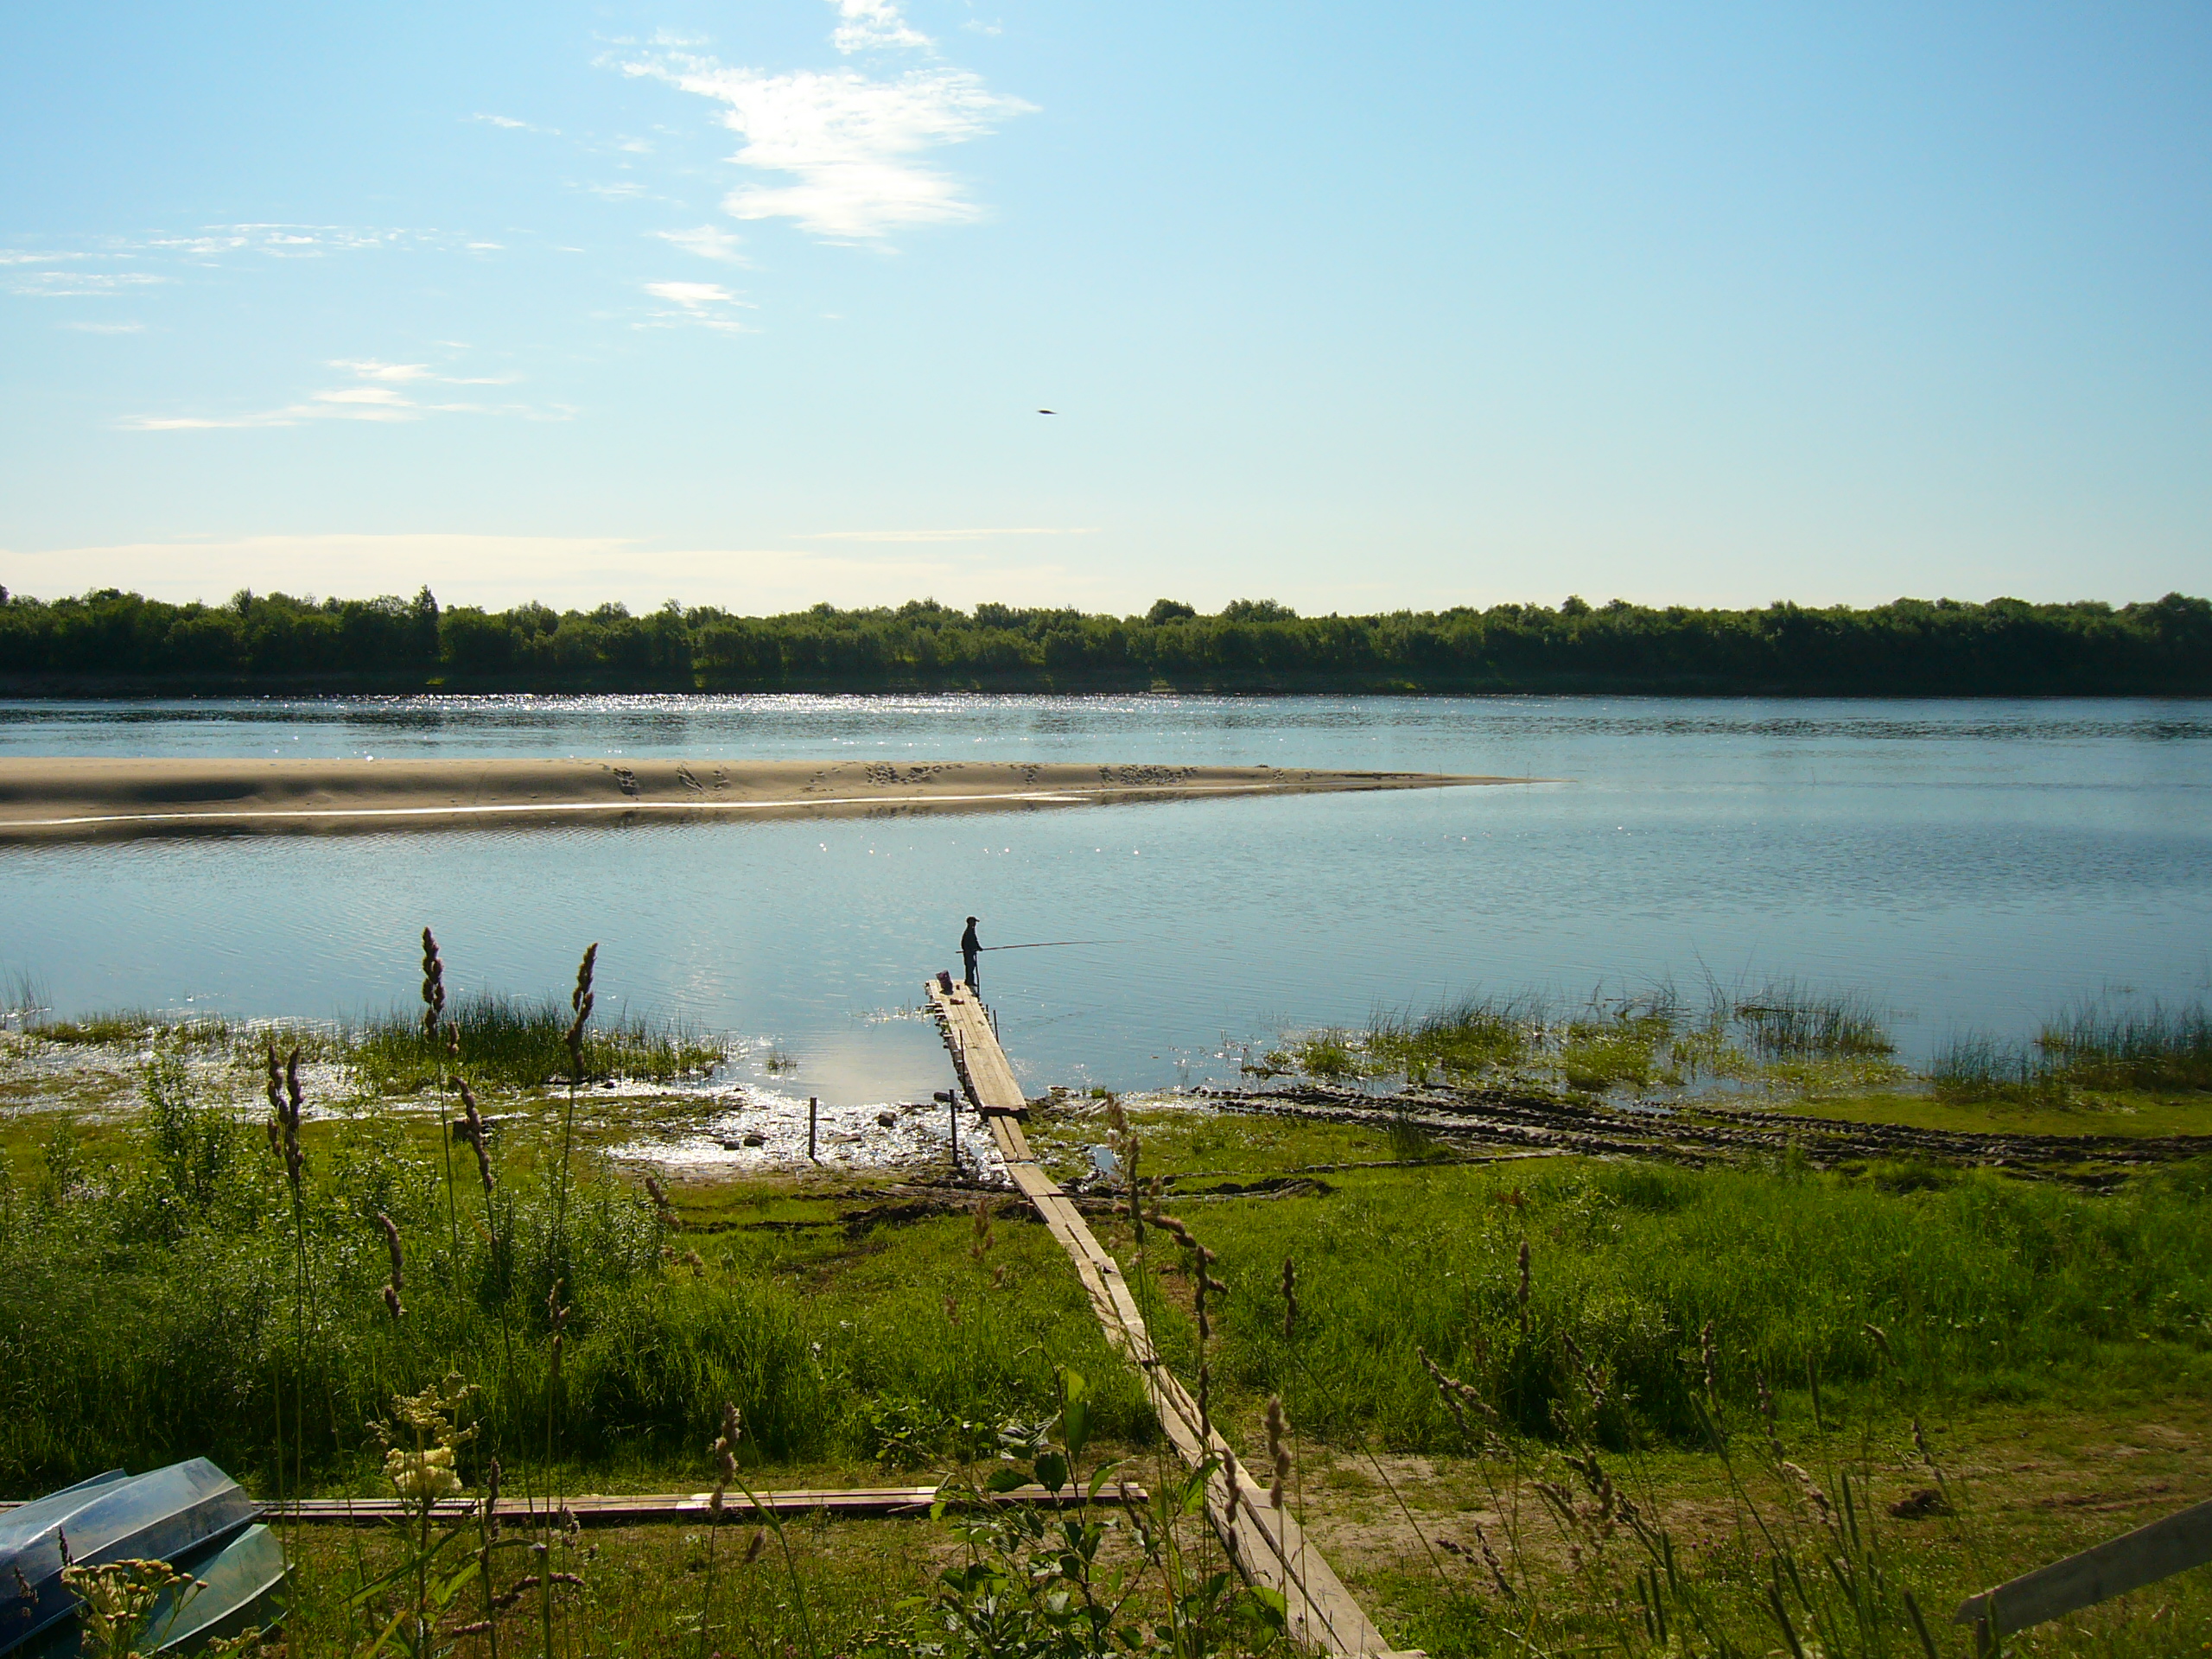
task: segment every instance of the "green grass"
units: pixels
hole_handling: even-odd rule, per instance
[[[2086,1003],[2043,1027],[2032,1043],[2015,1043],[1984,1035],[1965,1035],[1947,1045],[1931,1073],[1936,1090],[1943,1098],[1964,1102],[1995,1100],[2030,1104],[2062,1101],[2077,1090],[2212,1091],[2212,1014],[2201,1004],[2174,1009],[2154,1004],[2145,1010],[2121,1010]]]
[[[1041,1228],[1003,1222],[982,1262],[969,1258],[970,1223],[951,1217],[848,1239],[844,1232],[671,1231],[619,1171],[586,1166],[559,1221],[553,1151],[558,1106],[506,1115],[493,1140],[499,1181],[488,1217],[470,1151],[459,1148],[452,1207],[433,1128],[367,1111],[307,1128],[307,1336],[296,1334],[289,1211],[278,1167],[259,1132],[194,1097],[174,1065],[149,1078],[148,1109],[130,1126],[81,1134],[65,1122],[0,1173],[0,1490],[25,1491],[120,1463],[136,1467],[204,1452],[243,1472],[270,1472],[276,1389],[288,1413],[307,1400],[308,1461],[322,1480],[348,1484],[364,1470],[360,1427],[400,1392],[456,1370],[484,1388],[487,1431],[499,1446],[542,1437],[549,1370],[545,1299],[556,1277],[571,1307],[553,1449],[579,1470],[643,1468],[703,1442],[725,1398],[745,1410],[757,1454],[775,1462],[869,1461],[890,1434],[899,1457],[925,1458],[1009,1419],[1048,1412],[1054,1363],[1074,1363],[1097,1376],[1108,1432],[1140,1440],[1150,1433],[1136,1386],[1111,1363],[1082,1294]],[[380,1298],[389,1268],[378,1213],[402,1229],[406,1319],[394,1325]]]
[[[197,1018],[181,1019],[144,1009],[123,1009],[98,1012],[69,1020],[30,1020],[23,1028],[41,1041],[68,1046],[141,1047],[156,1034],[175,1042],[194,1046],[231,1042],[234,1033],[229,1022],[219,1019]]]
[[[1756,1086],[1802,1091],[1865,1087],[1904,1076],[1878,1008],[1857,994],[1826,994],[1781,979],[1733,993],[1712,984],[1700,1004],[1687,1001],[1670,983],[1558,1013],[1536,996],[1466,998],[1421,1015],[1379,1011],[1362,1031],[1332,1028],[1290,1034],[1255,1071],[1267,1076],[1294,1071],[1324,1082],[1401,1077],[1411,1083],[1548,1088],[1582,1092]]]
[[[1884,1092],[1786,1103],[1789,1112],[1843,1122],[1875,1122],[1952,1132],[2063,1136],[2166,1136],[2212,1135],[2212,1114],[2203,1096],[2183,1093],[2071,1089],[2038,1093],[2024,1098],[2004,1094],[1979,1094],[1963,1100],[1945,1095]]]
[[[445,1012],[446,1023],[459,1030],[471,1076],[485,1084],[525,1089],[567,1078],[570,1062],[564,1038],[572,1016],[567,1001],[551,995],[537,1000],[486,992],[461,996]],[[661,1082],[703,1072],[725,1058],[724,1046],[689,1026],[628,1014],[599,1018],[588,1029],[584,1047],[587,1076]],[[397,1010],[368,1018],[344,1030],[338,1052],[367,1091],[409,1095],[434,1085],[442,1071],[444,1037],[425,1037],[418,1011]]]
[[[1918,1078],[1900,1063],[1879,1005],[1859,993],[1827,992],[1785,979],[1731,991],[1713,983],[1696,1004],[1664,982],[1637,995],[1591,1001],[1562,1015],[1534,997],[1464,999],[1423,1016],[1381,1011],[1361,1030],[1331,1027],[1291,1033],[1250,1072],[1265,1077],[1296,1073],[1333,1085],[1375,1080],[1601,1094],[1715,1094],[1836,1103],[1854,1112],[1870,1097],[1920,1089],[1947,1107],[1999,1107],[2044,1115],[2078,1110],[2132,1113],[2144,1099],[2212,1092],[2212,1015],[2202,1005],[2129,1010],[2086,1003],[2044,1025],[2031,1042],[1969,1033],[1948,1040]],[[2038,1132],[2075,1134],[2093,1131],[2063,1125]]]
[[[2212,1160],[2139,1174],[2105,1195],[1907,1158],[1827,1174],[1791,1165],[1697,1171],[1571,1158],[1468,1164],[1409,1134],[1239,1112],[1133,1112],[1144,1169],[1204,1188],[1330,1165],[1320,1186],[1280,1196],[1166,1198],[1219,1261],[1210,1367],[1216,1413],[1249,1456],[1268,1397],[1285,1402],[1335,1564],[1398,1640],[1446,1656],[1665,1650],[1630,1625],[1631,1538],[1541,1522],[1540,1480],[1592,1503],[1572,1459],[1595,1456],[1669,1531],[1686,1565],[1674,1613],[1697,1608],[1743,1652],[1786,1651],[1764,1599],[1778,1560],[1824,1573],[1827,1553],[1920,1595],[1952,1653],[1947,1599],[2185,1502],[2130,1488],[2123,1516],[2107,1500],[2120,1459],[2091,1454],[2088,1438],[2144,1423],[2145,1454],[2211,1427]],[[747,1478],[769,1486],[924,1479],[1052,1416],[1056,1365],[1090,1378],[1102,1443],[1155,1479],[1159,1440],[1135,1377],[1110,1355],[1062,1251],[1005,1200],[982,1253],[968,1215],[859,1222],[889,1185],[808,1176],[673,1185],[665,1210],[588,1149],[622,1116],[581,1119],[563,1203],[564,1090],[541,1089],[544,1007],[463,1027],[466,1052],[518,1057],[485,1066],[498,1187],[487,1212],[470,1148],[443,1147],[427,1113],[385,1105],[373,1090],[408,1087],[411,1024],[393,1015],[381,1072],[353,1058],[358,1098],[305,1131],[308,1296],[297,1302],[290,1197],[257,1122],[214,1103],[207,1061],[259,1038],[216,1023],[109,1041],[145,1052],[141,1099],[127,1113],[16,1116],[0,1135],[0,1492],[25,1493],[102,1467],[208,1454],[268,1490],[278,1405],[320,1490],[379,1491],[367,1424],[451,1368],[480,1385],[483,1454],[543,1490],[699,1490],[721,1402],[743,1411]],[[1887,1064],[1848,1007],[1765,993],[1695,1012],[1657,996],[1550,1019],[1470,1007],[1333,1038],[1353,1076],[1397,1052],[1462,1077],[1644,1075]],[[700,1642],[703,1533],[673,1526],[559,1546],[586,1584],[563,1618],[570,1651],[803,1654],[786,1580],[724,1554],[715,1630]],[[844,1522],[796,1538],[825,1651],[852,1651],[962,1549],[926,1523]],[[2072,1084],[2049,1098],[1858,1096],[1849,1110],[1953,1127],[2189,1123],[2196,1102]],[[2212,1596],[2199,1575],[2007,1649],[2130,1656],[2190,1650],[2212,1635]],[[346,1593],[391,1539],[302,1533],[296,1647],[337,1651],[363,1634]],[[1126,1222],[1101,1222],[1186,1382],[1198,1361],[1187,1269],[1152,1236],[1141,1273]],[[1917,1415],[1978,1507],[1923,1523],[1873,1515],[1914,1480],[1908,1425]],[[1516,1611],[1469,1562],[1382,1537],[1399,1514],[1389,1484],[1434,1535],[1474,1548],[1471,1516],[1484,1516],[1524,1599]],[[1769,1433],[1831,1494],[1847,1478],[1871,1507],[1865,1536],[1833,1539],[1772,1459]],[[1501,1441],[1471,1440],[1419,1361],[1424,1351],[1500,1415]],[[1034,1138],[1057,1160],[1103,1137],[1094,1102],[1039,1110]],[[383,1213],[402,1231],[406,1319],[388,1318]],[[556,1279],[570,1313],[554,1388],[545,1299]],[[2202,1488],[2200,1452],[2171,1455],[2175,1492]],[[1296,1263],[1298,1314],[1285,1333],[1284,1259]],[[2063,1479],[2095,1495],[2096,1507],[2057,1508]],[[1912,1653],[1891,1600],[1880,1640]],[[1824,1642],[1829,1653],[1884,1651],[1872,1640]],[[502,1651],[537,1650],[520,1618]],[[1753,1507],[1778,1541],[1754,1548]],[[2069,1473],[2021,1474],[2023,1457]]]
[[[218,1016],[179,1016],[145,1010],[115,1010],[63,1020],[32,1019],[22,1034],[35,1043],[143,1052],[156,1047],[200,1053],[228,1051],[239,1064],[251,1069],[272,1042],[283,1053],[297,1046],[306,1058],[346,1066],[360,1090],[370,1094],[410,1095],[434,1086],[442,1076],[446,1040],[459,1030],[470,1077],[480,1086],[524,1090],[567,1079],[570,1061],[564,1038],[572,1016],[568,1001],[557,996],[531,998],[500,993],[474,993],[458,998],[447,1008],[439,1036],[424,1035],[419,1009],[397,1008],[343,1022],[241,1021]],[[598,1016],[588,1028],[584,1049],[587,1077],[661,1082],[702,1074],[726,1058],[726,1045],[686,1023],[626,1014]]]
[[[1692,1359],[1710,1322],[1726,1398],[1739,1407],[1755,1399],[1760,1376],[1779,1389],[1804,1388],[1808,1372],[1847,1392],[1888,1369],[1868,1324],[1885,1332],[1897,1375],[1915,1389],[1957,1401],[2129,1397],[2212,1386],[2212,1161],[2144,1179],[2117,1196],[2090,1197],[1977,1172],[1885,1165],[1862,1178],[1546,1160],[1498,1166],[1343,1173],[1325,1197],[1220,1201],[1184,1211],[1230,1285],[1214,1369],[1217,1382],[1249,1402],[1280,1392],[1298,1421],[1328,1436],[1366,1434],[1398,1451],[1448,1450],[1458,1432],[1419,1363],[1419,1350],[1484,1390],[1521,1432],[1543,1438],[1576,1376],[1576,1348],[1616,1382],[1605,1432],[1610,1444],[1681,1444],[1698,1438]],[[1286,1256],[1297,1262],[1301,1327],[1286,1341],[1279,1277]],[[1179,1313],[1160,1334],[1189,1363],[1191,1331]],[[1527,1241],[1532,1283],[1523,1331],[1516,1256]]]
[[[698,1654],[702,1611],[710,1650],[753,1655],[806,1655],[806,1634],[792,1600],[789,1575],[772,1541],[750,1564],[744,1560],[753,1526],[727,1525],[715,1541],[715,1592],[707,1603],[709,1529],[698,1523],[590,1531],[556,1548],[555,1568],[582,1579],[581,1588],[564,1586],[556,1603],[556,1650],[607,1656]],[[925,1595],[947,1551],[944,1532],[926,1519],[823,1521],[800,1518],[789,1528],[814,1636],[826,1654],[854,1652],[886,1624],[896,1601]],[[400,1541],[388,1531],[301,1530],[293,1547],[296,1589],[287,1624],[294,1652],[338,1655],[363,1649],[397,1603],[385,1596],[361,1608],[350,1605],[349,1588],[402,1560]],[[537,1598],[528,1594],[502,1621],[501,1652],[536,1655],[540,1637]],[[459,1597],[453,1624],[481,1614],[474,1586]],[[502,1587],[531,1568],[512,1554],[495,1568]],[[482,1637],[461,1638],[453,1650],[472,1656],[489,1654]]]

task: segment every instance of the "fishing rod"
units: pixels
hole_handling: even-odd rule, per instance
[[[1062,948],[1072,946],[1119,945],[1135,943],[1130,941],[1078,940],[1039,942],[1001,945],[980,946],[980,950],[986,951],[1043,948]]]

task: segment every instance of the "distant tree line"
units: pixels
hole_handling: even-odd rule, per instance
[[[426,587],[413,598],[311,601],[242,591],[225,605],[175,605],[110,588],[47,602],[0,590],[0,685],[15,694],[302,690],[1104,690],[1153,688],[1234,691],[1611,692],[1832,695],[2205,694],[2212,691],[2212,601],[2178,594],[2128,606],[1904,600],[1864,609],[1777,605],[1747,611],[1583,602],[1307,618],[1270,601],[1240,601],[1210,616],[1166,599],[1129,618],[983,603],[969,613],[924,600],[890,608],[842,610],[827,604],[782,616],[751,617],[673,603],[643,615],[613,603],[588,612],[442,607]]]

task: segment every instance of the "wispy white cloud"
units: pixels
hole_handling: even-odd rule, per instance
[[[657,321],[692,323],[725,332],[744,332],[744,324],[733,314],[739,308],[751,308],[748,302],[719,284],[682,281],[671,281],[646,283],[645,291],[676,308],[658,310],[652,315]]]
[[[143,272],[102,272],[70,270],[35,271],[10,284],[13,293],[31,297],[79,297],[107,296],[160,283],[167,279],[158,275]]]
[[[690,229],[654,232],[649,234],[696,256],[719,262],[740,265],[750,264],[739,251],[742,240],[734,233],[715,226],[704,226]]]
[[[279,258],[316,257],[332,253],[447,245],[451,239],[434,233],[391,228],[279,224],[244,224],[207,227],[190,234],[150,236],[111,244],[114,251],[128,255],[149,254],[209,260],[228,253],[251,252]]]
[[[725,197],[723,209],[739,219],[789,218],[817,236],[837,240],[876,239],[905,226],[971,222],[983,213],[957,181],[919,159],[926,151],[988,135],[1001,122],[1035,107],[1017,98],[993,92],[974,73],[938,63],[882,79],[851,68],[772,73],[725,65],[706,55],[666,48],[621,62],[626,74],[652,77],[723,105],[721,121],[746,141],[731,159],[753,172],[785,175],[791,183],[743,186]],[[835,0],[840,19],[832,42],[843,51],[901,49],[928,52],[934,43],[908,25],[894,0]]]
[[[798,539],[847,541],[877,543],[942,543],[962,542],[1001,537],[1024,537],[1094,535],[1101,532],[1095,527],[1001,527],[953,529],[904,529],[874,531],[843,531],[807,533]]]
[[[8,289],[22,296],[71,298],[109,295],[188,279],[192,271],[244,257],[289,261],[378,250],[451,248],[459,245],[459,238],[435,232],[392,228],[278,224],[207,226],[191,232],[90,238],[76,247],[0,250],[0,269],[9,272]]]
[[[332,366],[349,370],[365,381],[400,384],[430,378],[431,372],[428,365],[389,363],[375,359],[340,359],[334,362]]]
[[[101,322],[80,321],[62,321],[58,327],[73,331],[97,334],[127,334],[144,332],[145,325],[142,321]]]
[[[841,19],[831,38],[839,51],[849,54],[862,50],[893,48],[928,48],[934,42],[909,26],[895,0],[835,0]]]
[[[429,365],[364,359],[334,361],[330,366],[349,372],[351,382],[310,391],[302,399],[277,408],[235,413],[138,416],[118,423],[126,430],[153,431],[276,428],[334,420],[393,423],[419,421],[436,415],[464,413],[504,415],[541,420],[567,419],[573,410],[519,404],[493,404],[437,397],[430,388],[505,385],[515,376],[461,377],[437,373]]]
[[[489,125],[504,130],[525,131],[543,136],[560,136],[560,129],[543,126],[524,120],[495,113],[478,112],[467,118],[472,122]]]

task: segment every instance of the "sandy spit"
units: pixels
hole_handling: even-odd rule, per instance
[[[1031,809],[1158,799],[1520,783],[1516,778],[1253,767],[1052,763],[540,760],[265,760],[0,757],[0,842],[75,840],[149,835],[384,831],[679,817],[868,816]]]

